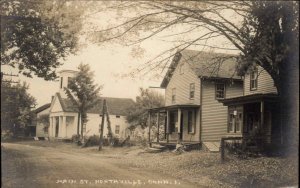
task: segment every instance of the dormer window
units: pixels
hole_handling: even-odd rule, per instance
[[[250,89],[251,91],[256,90],[257,90],[258,80],[258,71],[257,69],[253,69],[255,70],[251,71],[250,76]]]

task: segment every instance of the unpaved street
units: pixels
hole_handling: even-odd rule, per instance
[[[54,187],[173,187],[196,187],[196,185],[145,169],[141,169],[133,168],[128,165],[122,164],[122,159],[107,156],[96,153],[90,153],[76,152],[76,150],[68,150],[63,148],[49,147],[44,147],[11,143],[2,143],[2,155],[1,159],[2,165],[2,188],[11,187],[15,188],[22,187],[28,188],[37,187],[45,187],[49,188]]]

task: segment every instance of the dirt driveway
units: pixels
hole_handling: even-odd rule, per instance
[[[200,187],[189,182],[177,179],[152,171],[145,169],[137,169],[125,164],[118,165],[122,163],[122,159],[112,157],[89,152],[88,153],[78,152],[75,150],[66,149],[57,147],[44,147],[20,144],[16,143],[2,143],[1,149],[2,153],[1,159],[2,165],[2,188],[11,187],[15,188],[22,187],[27,188],[44,187],[48,188],[57,187],[168,187],[172,188],[189,187]]]

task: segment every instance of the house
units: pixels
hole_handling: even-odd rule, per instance
[[[180,142],[188,144],[198,144],[202,143],[209,149],[218,151],[221,137],[230,134],[235,134],[228,131],[227,119],[228,113],[227,107],[222,104],[221,100],[229,98],[238,97],[243,95],[243,81],[241,77],[237,76],[236,71],[236,66],[235,55],[216,53],[212,53],[189,50],[184,50],[177,53],[173,59],[169,69],[166,74],[161,84],[161,88],[165,88],[165,107],[149,109],[150,117],[162,114],[166,114],[165,131],[165,143],[175,143]]]
[[[40,107],[34,110],[34,112],[36,115],[36,128],[35,133],[36,131],[36,137],[48,137],[48,133],[49,119],[49,115],[51,103],[46,103],[48,104],[43,105]]]
[[[256,66],[255,68],[248,70],[244,77],[243,95],[241,96],[228,98],[221,100],[224,106],[228,107],[228,131],[234,134],[239,134],[245,143],[249,142],[253,142],[252,144],[258,143],[262,146],[279,146],[281,139],[280,106],[276,88],[273,80],[269,74],[260,66]]]
[[[70,79],[76,75],[77,71],[68,70],[64,70],[60,72],[60,79],[59,90],[54,96],[50,106],[49,113],[50,123],[48,133],[50,139],[70,139],[72,136],[77,134],[78,116],[78,111],[72,102],[67,96],[64,91],[63,87],[68,87],[68,83]],[[101,122],[101,117],[103,105],[103,101],[105,98],[108,109],[112,132],[114,136],[124,139],[128,135],[127,129],[129,125],[126,120],[126,110],[132,105],[134,105],[134,101],[132,99],[124,98],[117,98],[101,97],[101,102],[97,103],[93,108],[88,110],[87,115],[88,121],[83,127],[84,136],[99,135],[100,126]],[[108,132],[107,127],[107,123],[105,120],[103,136],[106,136]],[[79,131],[81,133],[81,125]]]

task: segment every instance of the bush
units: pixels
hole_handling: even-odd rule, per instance
[[[79,135],[78,137],[77,134],[73,134],[75,135],[72,135],[71,140],[73,142],[78,142],[80,139]]]
[[[86,146],[87,147],[91,146],[95,146],[99,145],[100,138],[98,137],[100,136],[94,135],[89,137],[86,139],[85,147]]]

